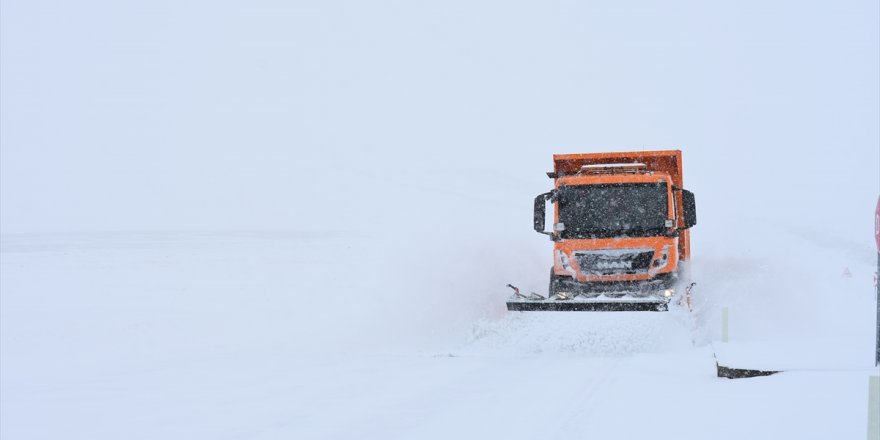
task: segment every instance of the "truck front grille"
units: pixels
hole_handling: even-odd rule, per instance
[[[654,253],[654,249],[624,249],[620,250],[612,249],[607,250],[587,251],[574,252],[574,256],[581,272],[585,274],[596,275],[637,274],[646,273],[650,266]]]

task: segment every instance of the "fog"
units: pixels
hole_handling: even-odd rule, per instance
[[[870,242],[873,206],[880,190],[877,2],[740,2],[722,5],[699,2],[478,2],[152,2],[148,3],[5,1],[2,19],[2,233],[152,230],[333,230],[481,236],[502,231],[521,240],[540,240],[530,230],[531,198],[551,185],[545,175],[553,153],[678,148],[684,151],[686,185],[697,194],[701,224],[726,224],[749,218],[832,231],[850,240]]]
[[[546,175],[553,153],[679,148],[684,152],[685,186],[696,194],[699,224],[693,232],[694,260],[708,271],[727,271],[725,260],[791,253],[775,236],[782,230],[841,248],[857,261],[871,262],[874,205],[880,192],[880,35],[875,2],[749,2],[732,4],[605,2],[444,2],[412,4],[405,2],[153,2],[149,3],[8,1],[3,4],[0,121],[0,227],[4,235],[149,231],[233,231],[343,234],[337,251],[369,254],[375,286],[388,286],[394,297],[435,292],[453,298],[449,316],[460,307],[455,301],[482,300],[509,281],[540,292],[545,290],[551,244],[531,230],[532,198],[552,186]]]

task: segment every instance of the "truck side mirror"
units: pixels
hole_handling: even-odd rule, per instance
[[[546,213],[544,213],[547,207],[546,202],[548,200],[555,203],[557,191],[554,188],[554,190],[535,197],[535,232],[549,235],[551,240],[555,239],[555,235],[551,232],[544,231]]]
[[[697,224],[695,201],[695,198],[693,193],[687,190],[682,190],[682,198],[684,214],[684,228],[687,229]]]
[[[545,211],[546,207],[545,202],[547,200],[552,196],[552,192],[548,192],[537,196],[534,200],[534,231],[544,234],[549,235],[552,233],[545,231]]]

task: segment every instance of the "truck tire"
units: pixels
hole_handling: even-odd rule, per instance
[[[555,274],[551,266],[550,273],[550,279],[548,291],[548,298],[549,298],[556,294],[560,289],[563,285],[561,279],[562,277]]]
[[[549,284],[548,291],[548,298],[551,298],[556,292],[557,277],[554,272],[552,267],[551,265],[550,274]]]

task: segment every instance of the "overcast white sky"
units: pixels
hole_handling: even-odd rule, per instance
[[[0,225],[3,233],[126,230],[394,229],[447,231],[501,229],[531,234],[531,198],[551,185],[545,176],[553,153],[665,148],[684,149],[686,186],[696,192],[701,224],[751,218],[837,231],[848,238],[871,243],[873,209],[880,191],[880,14],[876,1],[777,2],[517,1],[319,1],[153,1],[149,2],[9,0],[2,3],[0,86]]]

